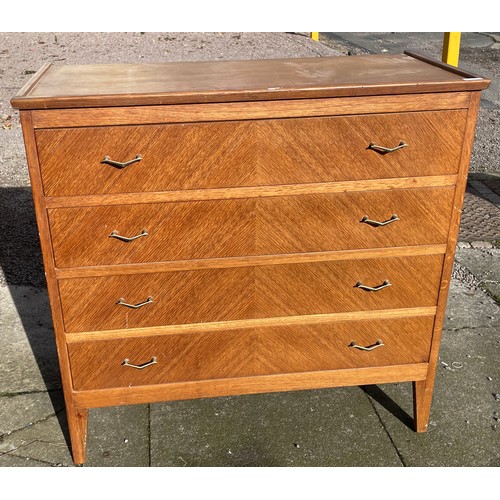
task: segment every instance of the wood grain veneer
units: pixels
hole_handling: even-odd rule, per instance
[[[386,320],[343,322],[329,324],[251,328],[242,330],[219,331],[140,338],[70,343],[69,352],[76,390],[88,390],[118,387],[132,387],[173,382],[242,377],[351,368],[409,364],[427,362],[430,346],[430,333],[434,321],[431,317]],[[125,359],[137,365],[150,361],[154,357],[158,363],[140,370],[131,368],[122,364]],[[363,351],[349,346],[352,342],[365,347],[373,345],[379,338],[385,344],[370,351]]]
[[[457,175],[448,175],[383,179],[376,179],[319,183],[278,185],[279,186],[261,186],[230,188],[208,189],[138,193],[128,193],[74,196],[46,197],[45,202],[47,208],[63,208],[92,206],[153,203],[183,201],[194,201],[285,196],[298,196],[304,194],[324,194],[357,191],[386,190],[427,187],[455,186],[457,179]]]
[[[138,328],[130,328],[126,330],[126,338],[143,337],[158,335],[163,335],[199,333],[211,331],[228,330],[273,326],[294,325],[311,325],[349,321],[406,318],[429,316],[435,317],[437,307],[419,307],[400,309],[389,309],[308,315],[263,318],[199,323],[168,325],[164,325],[156,327]],[[124,330],[115,330],[68,333],[65,338],[68,344],[75,342],[91,340],[108,340],[124,338]]]
[[[317,118],[107,127],[88,127],[37,131],[36,135],[45,196],[63,196],[249,186],[312,183],[345,180],[455,174],[458,170],[461,138],[464,132],[466,112],[461,110],[439,112],[405,113]],[[129,161],[138,155],[142,157],[141,161],[121,169],[101,163],[105,156],[120,162]],[[372,143],[391,148],[399,145],[404,140],[409,146],[390,154],[381,154],[368,147]]]
[[[206,269],[223,269],[255,266],[318,262],[354,260],[363,260],[369,258],[401,257],[444,254],[446,250],[446,244],[426,245],[383,248],[377,248],[300,253],[233,257],[156,262],[94,266],[71,268],[56,269],[55,274],[58,279],[138,274],[155,273],[174,271],[188,271]]]
[[[85,462],[88,408],[215,396],[393,382],[413,381],[415,430],[427,430],[442,328],[478,107],[480,91],[490,85],[488,80],[412,53],[388,55],[260,61],[239,61],[135,65],[44,66],[10,102],[20,110],[60,364],[74,462]],[[384,221],[394,213],[401,220],[376,228],[359,222],[364,217]],[[141,160],[121,169],[101,163],[105,156],[124,163],[141,154]],[[127,243],[109,237],[112,231],[131,237],[145,229],[149,235]],[[383,155],[369,147],[372,142],[392,149],[403,141],[409,145]],[[385,346],[361,352],[348,344],[371,345],[379,338]],[[375,288],[387,279],[392,286],[370,292],[355,286],[358,281]],[[152,302],[134,310],[117,303],[120,298],[133,305],[150,298]],[[138,366],[156,357],[156,363],[143,369],[122,365],[124,359]]]
[[[295,373],[264,376],[243,377],[231,379],[221,379],[150,385],[127,388],[102,389],[87,391],[80,391],[73,393],[77,407],[93,408],[117,405],[125,405],[210,397],[290,391],[310,389],[415,381],[420,381],[425,379],[428,367],[427,363],[402,365]]]
[[[361,99],[354,97],[339,97],[335,99],[294,99],[279,101],[232,102],[222,103],[158,106],[150,105],[146,106],[110,107],[79,109],[48,109],[32,111],[34,129],[149,124],[203,122],[281,118],[314,117],[403,112],[468,109],[470,97],[470,92],[451,92],[444,93],[409,94],[405,95],[385,95],[383,99],[377,96],[366,96]]]
[[[371,259],[350,261],[289,264],[267,266],[111,276],[90,278],[60,279],[59,286],[66,332],[124,329],[165,325],[236,320],[267,317],[321,314],[339,312],[436,306],[443,255],[432,255],[401,258]],[[380,286],[387,279],[392,285],[377,292],[369,292],[355,286],[358,281],[372,287]],[[120,297],[130,304],[143,303],[149,296],[153,302],[138,309],[131,309],[118,304]]]
[[[245,199],[138,205],[131,205],[50,209],[48,213],[57,268],[247,256],[319,252],[338,250],[442,244],[447,241],[454,187],[424,189],[362,192]],[[364,216],[380,221],[388,220],[396,213],[400,220],[381,227],[374,227],[361,222]],[[133,237],[147,231],[147,235],[132,241],[122,241],[111,237],[113,230],[122,236]]]

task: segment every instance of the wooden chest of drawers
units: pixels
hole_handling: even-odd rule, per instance
[[[88,409],[95,407],[238,394],[395,382],[414,382],[415,430],[427,430],[437,360],[480,93],[489,81],[413,53],[400,55],[139,65],[44,66],[12,101],[21,116],[50,299],[75,463],[84,463]]]

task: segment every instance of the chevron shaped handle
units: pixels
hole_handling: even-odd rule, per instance
[[[351,347],[364,351],[371,351],[379,347],[383,347],[384,345],[383,341],[379,339],[375,341],[375,343],[369,346],[362,346],[355,343],[357,342],[353,341],[349,345],[349,347]]]
[[[368,149],[371,149],[376,151],[382,154],[385,154],[393,152],[408,146],[407,142],[401,141],[397,147],[389,148],[372,143],[369,144]]]
[[[153,299],[152,297],[148,297],[146,301],[136,304],[132,304],[126,303],[124,299],[122,298],[119,299],[116,304],[119,305],[134,309],[138,309],[146,305],[153,303]]]
[[[392,286],[390,282],[386,279],[382,284],[375,287],[371,287],[363,284],[360,282],[355,283],[355,287],[362,289],[366,291],[379,291],[387,287]]]
[[[101,162],[102,163],[110,165],[117,168],[122,169],[134,163],[138,162],[142,160],[142,156],[138,154],[135,158],[126,162],[120,162],[113,160],[111,160],[109,156],[105,156]]]
[[[143,369],[157,363],[157,359],[156,357],[152,357],[150,361],[139,365],[130,364],[129,359],[125,359],[122,364],[122,366],[126,366],[137,369]]]
[[[364,216],[361,220],[360,222],[367,224],[373,227],[378,227],[385,226],[396,221],[398,221],[401,219],[395,214],[393,214],[388,220],[382,221],[371,220],[368,216]]]
[[[143,237],[148,236],[148,234],[147,230],[143,230],[140,234],[130,237],[123,236],[119,234],[116,230],[113,230],[109,237],[117,239],[121,241],[128,242],[133,241],[139,238]]]

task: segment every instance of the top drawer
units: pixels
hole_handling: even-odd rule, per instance
[[[332,117],[277,119],[246,121],[52,129],[42,129],[35,132],[45,196],[63,196],[255,186],[454,174],[458,169],[466,116],[466,110],[442,111]],[[397,147],[403,140],[408,146],[386,153],[369,148],[372,143],[389,148]],[[103,163],[105,157],[125,164],[139,155],[141,159],[122,168]]]

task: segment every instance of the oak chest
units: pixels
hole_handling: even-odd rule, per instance
[[[88,408],[225,395],[395,382],[413,382],[416,431],[427,430],[435,372],[480,94],[490,81],[410,52],[403,55],[132,65],[44,66],[11,102],[21,116],[60,364],[75,464],[85,462]]]

